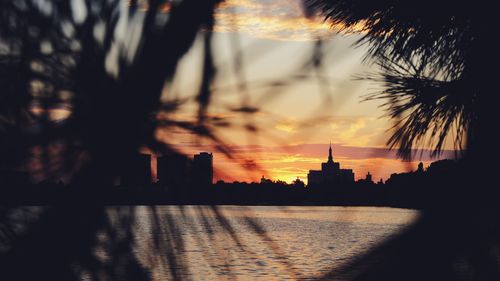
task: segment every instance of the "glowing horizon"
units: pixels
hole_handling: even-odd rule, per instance
[[[320,170],[322,163],[327,161],[329,143],[323,144],[302,144],[286,146],[263,146],[255,145],[230,147],[235,152],[234,159],[229,159],[214,147],[210,145],[186,144],[178,144],[175,149],[191,158],[196,154],[203,151],[212,152],[214,156],[214,182],[221,180],[228,182],[238,181],[243,182],[258,182],[262,176],[274,180],[282,180],[289,183],[298,178],[307,183],[307,173],[311,170]],[[356,180],[365,178],[367,171],[371,173],[375,181],[387,180],[392,173],[398,173],[416,170],[418,163],[422,162],[426,168],[431,162],[436,161],[429,156],[430,150],[423,150],[422,153],[415,151],[415,160],[408,162],[403,162],[397,158],[396,151],[384,148],[348,146],[332,143],[334,161],[340,163],[341,168],[353,169]],[[448,150],[443,152],[442,158],[454,159],[454,151]],[[157,172],[153,169],[153,175]]]
[[[191,156],[201,151],[214,152],[215,180],[236,181],[259,181],[261,176],[288,182],[298,177],[307,182],[307,171],[318,169],[327,156],[327,146],[330,141],[334,144],[333,158],[344,168],[353,169],[356,179],[364,178],[369,171],[377,182],[381,178],[385,180],[393,173],[414,170],[420,160],[426,165],[435,160],[426,156],[411,162],[404,162],[397,158],[395,151],[387,150],[386,141],[391,133],[387,130],[393,126],[390,120],[381,117],[385,112],[379,107],[384,101],[361,102],[364,96],[377,90],[371,82],[352,78],[363,73],[375,73],[380,70],[374,65],[363,62],[367,47],[352,47],[360,35],[355,32],[344,35],[337,33],[343,26],[333,26],[316,17],[305,17],[299,1],[275,1],[271,4],[262,0],[231,0],[223,2],[216,10],[212,47],[217,74],[213,84],[211,101],[207,116],[212,122],[210,127],[232,152],[230,157],[217,150],[217,144],[184,130],[176,128],[159,128],[156,133],[157,139],[167,143],[181,152]],[[198,40],[178,66],[174,81],[165,91],[163,101],[187,100],[184,108],[162,117],[182,121],[196,121],[196,106],[197,84],[201,79],[200,69],[202,64],[202,42]],[[321,72],[307,66],[317,47],[321,39],[322,64]],[[240,69],[236,74],[234,62],[236,54],[240,54]],[[252,114],[238,112],[235,108],[256,108]],[[453,154],[449,144],[443,158]],[[352,29],[359,32],[363,27],[357,26]],[[229,122],[232,126],[218,126]]]

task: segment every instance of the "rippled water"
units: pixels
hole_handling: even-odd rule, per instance
[[[133,253],[142,266],[147,269],[155,280],[187,279],[192,280],[287,280],[308,279],[320,276],[344,264],[353,257],[367,251],[373,246],[394,234],[415,220],[419,212],[409,210],[388,208],[364,207],[251,207],[227,206],[214,208],[193,206],[163,206],[159,207],[137,207],[134,212],[133,231],[134,242]],[[119,225],[122,214],[119,208],[107,208],[109,219]],[[105,250],[97,248],[97,254],[106,255]]]

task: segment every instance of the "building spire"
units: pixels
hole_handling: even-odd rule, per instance
[[[331,141],[330,142],[329,151],[328,162],[333,162],[332,152]]]

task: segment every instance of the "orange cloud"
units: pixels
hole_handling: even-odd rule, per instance
[[[299,41],[307,41],[330,37],[337,32],[346,27],[342,25],[333,25],[324,21],[319,17],[305,17],[301,1],[295,0],[279,0],[275,1],[247,0],[228,0],[219,6],[215,14],[216,23],[213,29],[218,32],[241,32],[259,38],[276,40]],[[355,26],[352,30],[361,30],[363,26]]]
[[[286,132],[287,133],[291,133],[295,131],[296,129],[295,123],[286,121],[284,122],[279,122],[279,123],[275,125],[275,128],[280,131]]]
[[[70,117],[72,113],[71,109],[68,107],[60,107],[50,108],[46,109],[40,106],[33,106],[29,108],[29,111],[33,114],[37,116],[41,116],[46,115],[49,121],[59,121],[64,120]]]

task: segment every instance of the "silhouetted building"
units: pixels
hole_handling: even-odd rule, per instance
[[[192,169],[193,183],[196,185],[211,185],[213,178],[213,157],[212,153],[202,152],[194,156]]]
[[[157,177],[161,186],[183,186],[188,184],[191,162],[191,161],[187,156],[180,154],[174,154],[162,156],[157,158]]]
[[[126,163],[123,163],[122,168],[123,166],[122,173],[120,176],[122,186],[128,186],[135,187],[146,186],[151,184],[151,155],[147,154],[137,154],[129,158]]]
[[[354,174],[352,169],[340,169],[340,163],[333,161],[331,144],[330,143],[328,161],[321,164],[321,170],[310,170],[308,174],[308,185],[340,185],[349,184],[354,182]]]
[[[370,186],[376,184],[373,181],[372,176],[370,172],[367,172],[367,173],[364,179],[360,179],[356,182],[359,184],[367,186]]]
[[[369,182],[373,182],[372,177],[372,176],[369,171],[366,176],[365,181]]]
[[[387,184],[395,186],[403,186],[407,187],[412,186],[416,186],[423,183],[422,182],[427,175],[428,178],[428,173],[424,169],[423,163],[421,161],[418,165],[416,170],[404,173],[395,173],[391,174],[390,178],[386,181],[386,185]]]
[[[424,171],[424,167],[422,162],[421,161],[418,165],[418,167],[416,172],[421,173],[425,172]]]

